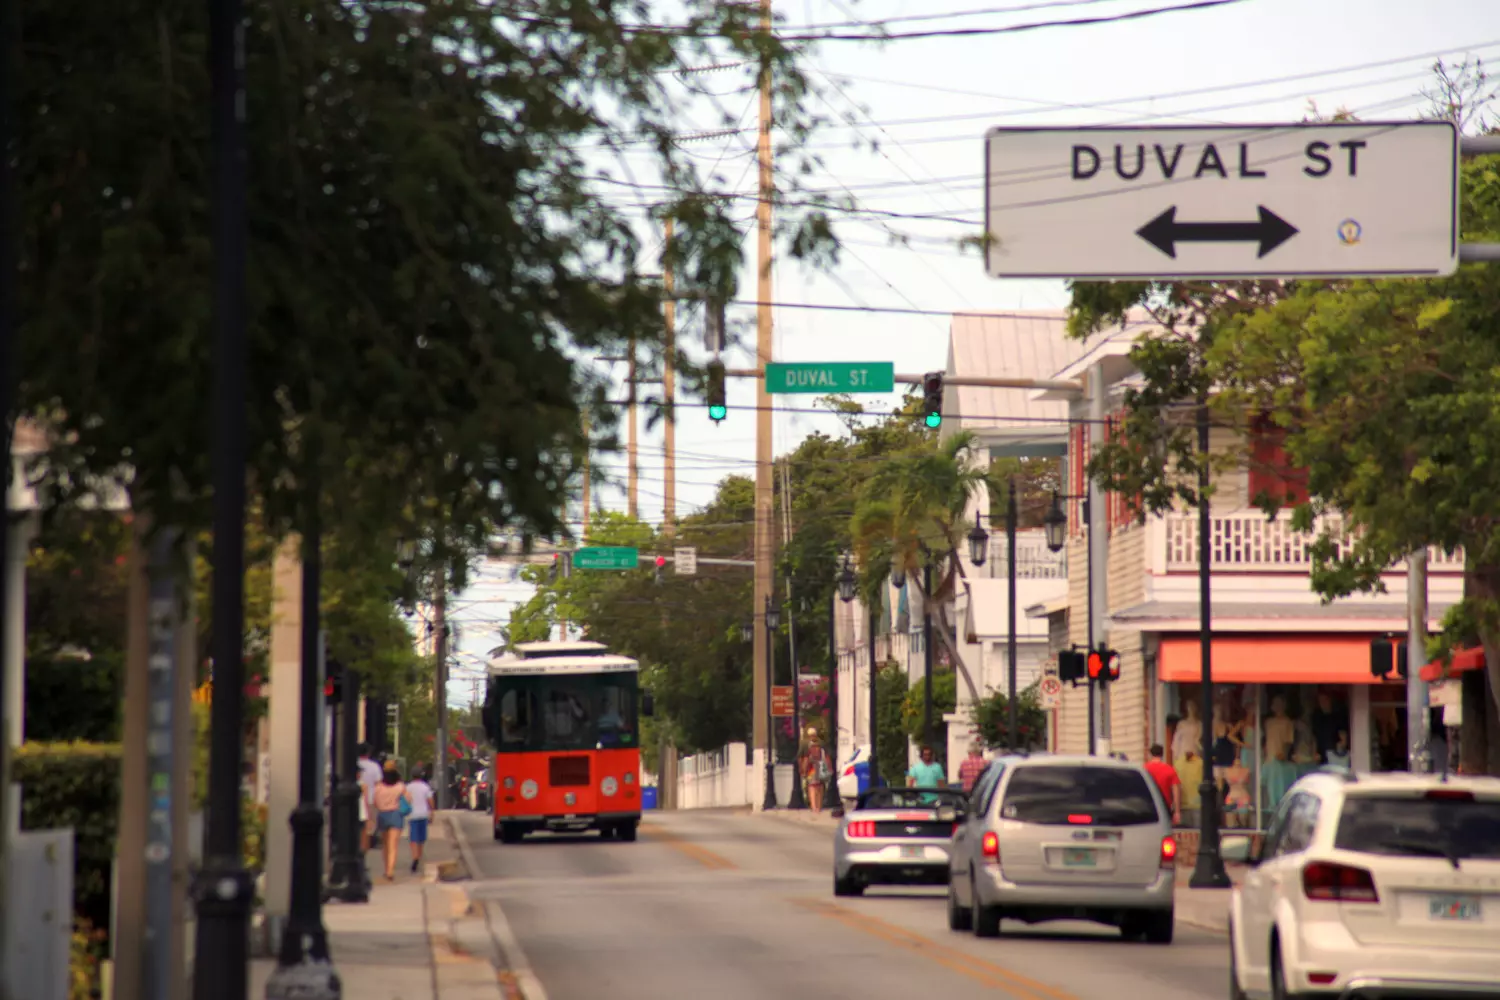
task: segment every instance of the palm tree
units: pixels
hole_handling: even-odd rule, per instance
[[[979,447],[972,432],[960,432],[941,441],[935,449],[902,454],[882,465],[863,485],[851,522],[851,532],[860,567],[862,593],[870,600],[890,574],[900,571],[921,596],[925,606],[934,608],[938,635],[967,686],[974,703],[979,701],[978,690],[951,636],[945,608],[965,573],[959,554],[968,526],[965,516],[969,501],[983,490],[991,496],[1003,495],[1006,484],[976,460]],[[930,595],[923,591],[920,569],[928,558],[938,559],[939,576]]]

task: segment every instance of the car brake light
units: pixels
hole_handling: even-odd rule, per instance
[[[1445,789],[1431,789],[1425,793],[1424,798],[1431,800],[1474,801],[1474,796],[1471,791],[1459,789],[1443,788]]]
[[[1160,853],[1160,866],[1164,868],[1170,868],[1174,866],[1178,851],[1178,845],[1175,837],[1169,835],[1162,838]]]
[[[1324,862],[1312,862],[1303,867],[1303,887],[1308,900],[1378,903],[1379,898],[1371,873],[1365,869],[1339,864]]]
[[[1310,972],[1306,974],[1309,982],[1314,985],[1328,985],[1334,983],[1337,979],[1337,973],[1329,972]]]
[[[846,832],[848,837],[855,838],[873,838],[875,835],[875,825],[874,821],[868,820],[857,820],[849,823]]]
[[[1068,823],[1076,825],[1090,825],[1093,821],[1092,816],[1088,814],[1069,814],[1067,818]]]
[[[999,858],[999,842],[997,833],[989,831],[984,834],[982,841],[982,852],[984,857],[992,862],[998,862]]]

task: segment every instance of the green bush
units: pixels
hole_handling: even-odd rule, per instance
[[[947,725],[942,716],[954,711],[957,703],[957,676],[951,669],[933,671],[933,749],[936,761],[946,766]],[[905,693],[902,706],[902,725],[905,735],[918,744],[924,742],[925,685],[920,681]]]
[[[69,1000],[92,1000],[100,987],[100,960],[107,954],[106,933],[94,929],[86,919],[75,918],[74,929],[71,936],[70,963]]]
[[[121,747],[114,743],[26,743],[20,748],[15,761],[14,779],[23,786],[21,818],[23,830],[72,827],[75,837],[75,914],[97,929],[110,926],[110,877],[115,848],[119,803]]]
[[[973,707],[972,716],[975,727],[986,745],[993,748],[1005,748],[1008,742],[1008,698],[1003,691],[995,691],[984,698]],[[1017,695],[1019,741],[1021,750],[1035,750],[1045,746],[1047,731],[1046,714],[1039,701],[1039,682],[1035,682]]]
[[[888,784],[904,786],[908,765],[908,738],[902,723],[903,707],[908,691],[908,676],[898,663],[890,661],[879,670],[877,682],[877,749],[880,774]]]

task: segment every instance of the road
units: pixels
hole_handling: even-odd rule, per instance
[[[833,899],[831,888],[831,827],[730,811],[688,811],[652,814],[634,844],[600,840],[594,835],[572,838],[535,837],[512,847],[493,843],[485,814],[463,814],[461,821],[479,868],[469,894],[476,901],[497,901],[549,1000],[655,1000],[712,996],[717,1000],[790,1000],[852,997],[861,1000],[965,1000],[981,997],[1026,1000],[1197,1000],[1223,995],[1228,977],[1225,938],[1179,923],[1174,944],[1166,947],[1122,942],[1115,931],[1081,923],[1028,926],[1007,921],[997,941],[947,930],[942,890],[876,890],[859,899]]]

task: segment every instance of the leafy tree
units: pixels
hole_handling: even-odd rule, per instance
[[[894,661],[889,661],[882,665],[877,674],[876,704],[877,726],[876,742],[880,775],[889,785],[903,786],[908,768],[908,740],[903,721],[903,714],[910,681],[903,667]]]
[[[1141,497],[1140,516],[1199,502],[1196,480],[1202,458],[1184,400],[1207,399],[1215,424],[1235,430],[1234,444],[1207,458],[1213,470],[1250,464],[1257,434],[1281,439],[1291,465],[1306,469],[1307,501],[1294,505],[1293,526],[1311,531],[1322,513],[1341,513],[1345,535],[1322,534],[1312,545],[1312,586],[1327,599],[1382,589],[1381,571],[1428,545],[1465,552],[1465,597],[1449,612],[1432,654],[1442,659],[1459,643],[1480,642],[1489,663],[1487,678],[1468,681],[1463,756],[1466,771],[1500,773],[1500,523],[1491,515],[1500,504],[1500,477],[1492,445],[1500,397],[1490,376],[1500,365],[1491,327],[1500,301],[1500,280],[1487,265],[1465,265],[1449,279],[1278,283],[1074,285],[1071,326],[1085,334],[1135,308],[1145,309],[1163,329],[1131,352],[1143,384],[1126,392],[1124,431],[1104,446],[1090,466],[1111,488]],[[1484,156],[1463,164],[1461,216],[1465,240],[1494,240],[1500,233],[1500,159]],[[1269,513],[1288,503],[1284,495],[1255,498]]]
[[[1008,710],[1009,700],[1005,692],[996,690],[992,692],[971,707],[971,715],[974,726],[984,744],[992,748],[1017,749],[1010,747]],[[1024,690],[1017,693],[1019,749],[1028,750],[1044,746],[1047,732],[1046,714],[1040,703],[1039,682],[1035,682]]]
[[[934,671],[933,680],[933,722],[932,747],[937,760],[945,763],[947,758],[947,733],[948,725],[943,716],[954,711],[957,703],[956,675],[952,670]],[[902,726],[904,734],[915,743],[922,744],[927,738],[924,728],[926,699],[925,694],[925,684],[919,681],[908,690],[903,700],[902,711]]]

